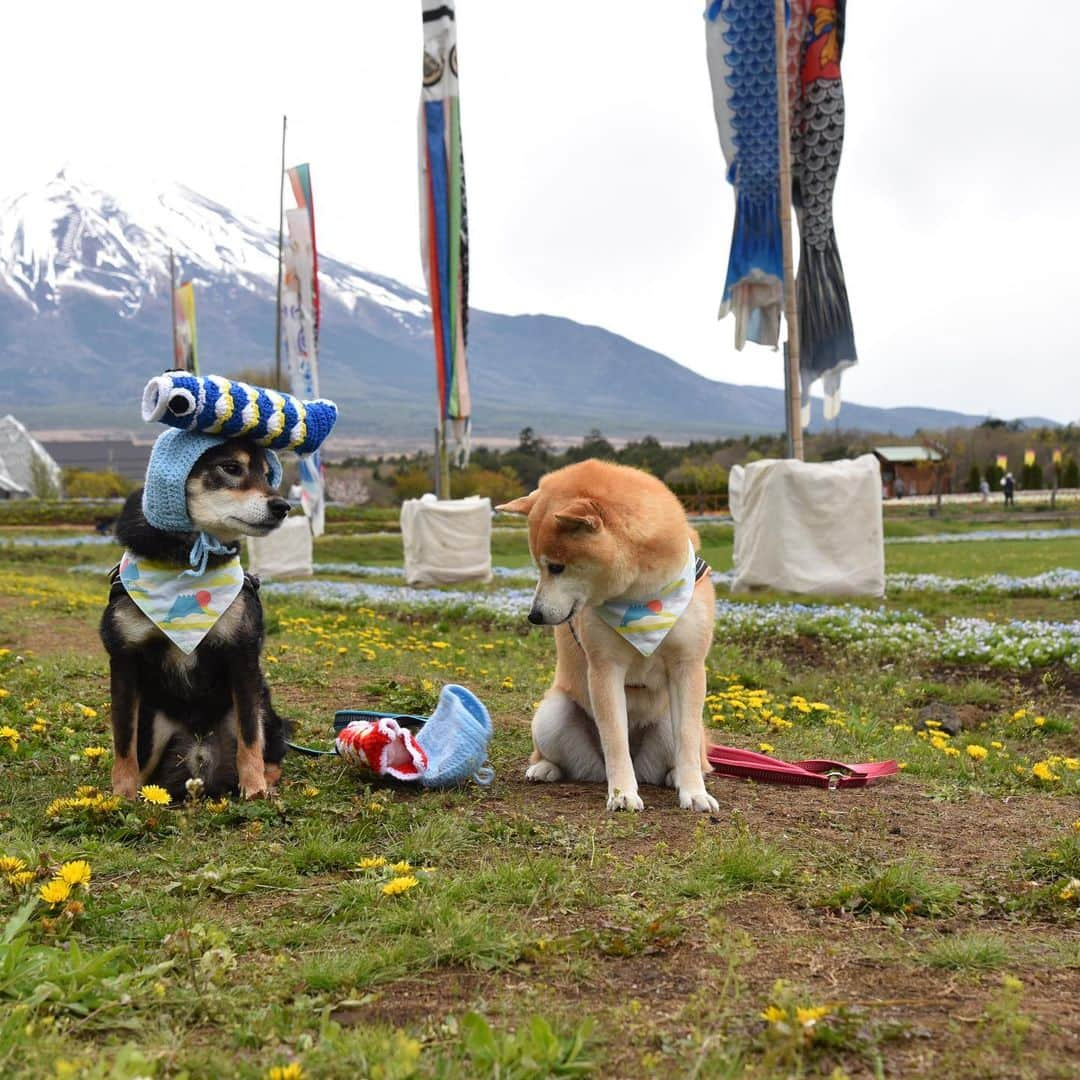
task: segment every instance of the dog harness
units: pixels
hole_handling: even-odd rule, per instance
[[[139,557],[126,550],[118,567],[117,580],[136,605],[185,655],[193,652],[240,593],[245,584],[245,576],[238,555],[221,565],[198,574],[191,571],[178,571],[176,566]]]
[[[695,554],[692,543],[688,540],[688,558],[679,576],[661,588],[656,596],[629,600],[611,600],[596,606],[594,610],[598,616],[638,650],[642,655],[649,656],[656,650],[690,603],[696,583],[708,570],[707,564]]]

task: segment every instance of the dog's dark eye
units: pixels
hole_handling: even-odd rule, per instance
[[[223,472],[232,477],[238,477],[243,475],[243,468],[238,462],[232,461],[227,461],[220,464],[219,467]]]
[[[556,575],[561,574],[565,569],[565,564],[549,563],[546,567],[551,574]]]

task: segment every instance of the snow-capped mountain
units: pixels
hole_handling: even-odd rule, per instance
[[[170,248],[176,258],[181,277],[212,288],[227,284],[271,301],[276,294],[278,237],[276,231],[251,219],[235,216],[225,207],[179,184],[126,193],[106,192],[65,169],[39,190],[19,195],[0,207],[0,282],[39,312],[60,303],[64,292],[80,291],[115,303],[119,312],[130,317],[138,312],[147,298],[161,295],[168,282]],[[369,301],[399,315],[404,325],[419,324],[429,315],[425,299],[403,286],[363,273],[324,255],[320,266],[323,294],[353,311],[359,301]]]
[[[12,411],[32,428],[142,430],[138,405],[145,381],[171,364],[171,312],[168,294],[169,250],[176,255],[178,278],[195,282],[200,368],[227,375],[243,370],[269,371],[274,359],[277,228],[235,215],[225,206],[177,184],[138,187],[98,186],[66,168],[40,188],[0,203],[0,415]],[[606,330],[547,315],[508,316],[470,310],[469,362],[476,435],[514,435],[527,424],[546,436],[579,436],[596,426],[612,437],[708,438],[739,432],[783,429],[782,392],[714,382]],[[339,402],[341,434],[404,438],[427,446],[435,419],[435,376],[427,298],[406,286],[322,253],[319,260],[323,323],[320,338],[321,392]],[[845,403],[842,424],[899,433],[980,419],[926,409],[879,410]]]

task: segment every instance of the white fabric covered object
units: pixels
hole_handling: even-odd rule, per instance
[[[307,517],[298,514],[286,518],[279,527],[265,537],[247,537],[248,571],[266,580],[276,580],[290,577],[313,576],[313,537]]]
[[[38,441],[31,436],[25,426],[9,413],[0,420],[0,472],[25,492],[41,497],[60,494],[62,485],[62,471],[59,465]]]
[[[764,460],[733,468],[729,480],[730,508],[735,525],[733,593],[766,589],[820,596],[884,596],[885,585],[880,463],[868,453],[855,459],[826,463],[807,463],[795,460]]]
[[[490,548],[492,511],[490,499],[475,496],[453,500],[438,500],[431,494],[403,502],[400,518],[404,549],[405,579],[409,585],[436,585],[470,581],[489,581],[492,577]]]

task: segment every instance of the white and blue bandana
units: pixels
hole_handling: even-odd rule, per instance
[[[192,653],[239,594],[244,585],[244,573],[238,557],[200,574],[190,571],[179,572],[175,566],[139,557],[126,550],[119,566],[119,579],[130,598],[149,619],[185,654]]]
[[[679,576],[661,588],[656,596],[630,600],[610,600],[594,608],[596,614],[642,654],[648,657],[656,650],[689,604],[698,578],[698,562],[692,543],[688,540],[688,558]]]

